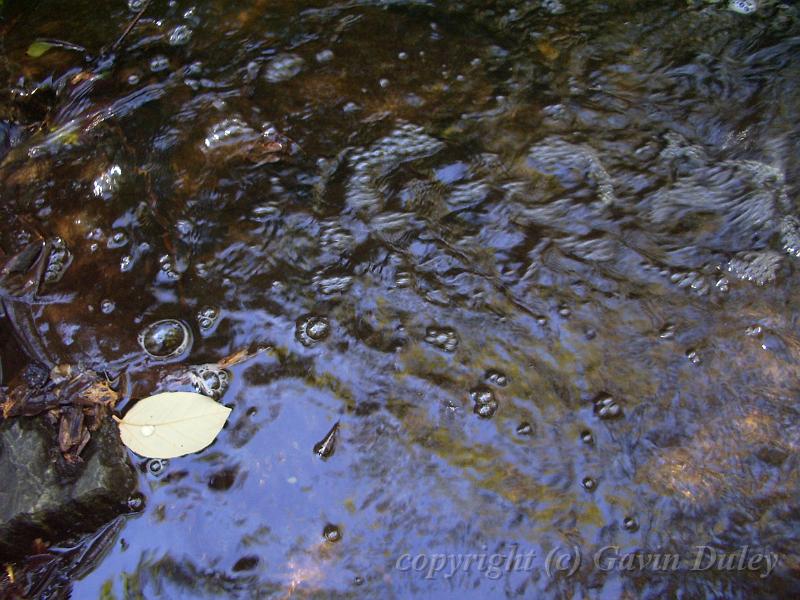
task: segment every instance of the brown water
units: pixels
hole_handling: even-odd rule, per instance
[[[1,68],[9,84],[5,110],[24,125],[46,121],[39,131],[23,131],[2,164],[3,248],[12,252],[36,229],[62,238],[73,257],[61,280],[44,289],[49,302],[18,318],[39,358],[130,375],[129,400],[174,387],[176,373],[253,346],[267,349],[235,367],[222,401],[234,410],[212,448],[165,464],[137,459],[146,506],[113,530],[108,551],[50,586],[51,598],[72,587],[73,598],[496,597],[717,598],[794,596],[800,589],[797,396],[800,365],[796,200],[800,183],[800,11],[790,2],[764,1],[754,14],[738,14],[721,3],[674,1],[497,2],[214,0],[154,2],[110,61],[97,58],[121,33],[134,13],[125,3],[40,1],[7,24]],[[668,572],[603,570],[592,563],[600,548],[691,555],[702,544],[722,553],[768,551],[781,556],[773,572],[681,568]],[[531,570],[490,574],[473,567],[451,575],[397,567],[402,555],[506,553],[515,547],[534,556]],[[147,358],[136,337],[149,322],[182,319],[194,332],[191,350],[168,365]],[[547,555],[560,548],[581,553],[581,566],[574,575],[546,572]],[[57,48],[34,60],[24,52],[37,36],[84,45],[87,54]],[[323,461],[313,450],[338,421],[335,452]]]

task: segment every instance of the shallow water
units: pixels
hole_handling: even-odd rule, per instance
[[[263,349],[233,368],[221,401],[234,409],[215,445],[198,454],[158,464],[137,459],[146,506],[123,522],[106,553],[50,591],[56,595],[71,586],[74,598],[375,597],[780,597],[800,591],[797,383],[800,374],[797,295],[800,230],[795,203],[800,183],[800,10],[790,3],[762,1],[756,13],[740,14],[721,2],[609,2],[243,1],[154,2],[103,71],[99,57],[135,14],[126,4],[42,1],[7,24],[1,70],[11,84],[3,105],[21,124],[47,122],[36,132],[8,131],[19,139],[1,164],[4,250],[15,250],[32,228],[63,239],[73,259],[26,318],[32,352],[43,362],[80,364],[130,378],[127,401],[171,388],[188,367],[217,361],[243,348]],[[624,552],[694,554],[696,546],[779,553],[774,571],[603,569],[592,563],[598,551],[611,545]],[[403,554],[506,554],[533,552],[532,568],[491,573],[472,566],[451,575],[401,568]],[[168,361],[151,360],[138,345],[138,332],[160,319],[181,319],[193,332],[191,349]],[[24,52],[36,37],[61,39],[85,47],[89,56],[57,48],[34,60]],[[581,554],[575,574],[545,569],[558,549]],[[336,445],[325,459],[314,453],[337,422]]]

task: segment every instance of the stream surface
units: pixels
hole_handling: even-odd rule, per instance
[[[198,454],[162,462],[135,457],[145,507],[126,519],[107,551],[66,586],[75,598],[736,598],[794,597],[800,593],[800,418],[800,258],[800,9],[795,3],[763,0],[755,12],[731,10],[725,2],[659,1],[194,0],[154,1],[116,51],[101,56],[122,33],[143,2],[41,0],[5,22],[0,74],[5,78],[0,243],[8,254],[30,239],[31,230],[63,240],[72,260],[26,317],[32,352],[44,363],[80,365],[130,379],[125,404],[169,388],[177,372],[254,347],[263,351],[233,367],[220,401],[234,410],[214,444]],[[160,319],[179,319],[192,330],[192,346],[171,362],[152,360],[138,345],[139,332]],[[699,545],[720,555],[777,553],[775,568],[689,568]],[[434,555],[506,555],[532,555],[528,568],[431,567]],[[627,568],[594,559],[609,546],[616,555],[670,553],[686,558],[676,569]],[[53,48],[36,59],[25,53],[37,38],[67,41],[87,49]],[[337,422],[336,441],[319,446]]]

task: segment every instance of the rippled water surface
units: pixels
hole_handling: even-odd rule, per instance
[[[161,463],[137,459],[145,508],[125,520],[107,552],[71,582],[74,598],[495,597],[790,597],[800,592],[800,505],[798,489],[800,339],[798,332],[800,137],[800,11],[794,3],[765,0],[749,15],[746,2],[634,1],[214,0],[154,1],[119,47],[109,50],[143,3],[41,1],[4,22],[3,107],[11,122],[3,131],[1,242],[9,253],[36,234],[63,240],[70,258],[45,285],[47,301],[16,317],[33,354],[42,362],[80,364],[130,378],[126,402],[171,388],[190,367],[216,362],[244,348],[263,350],[206,385],[234,412],[214,445],[198,454]],[[698,544],[733,553],[746,545],[779,553],[781,561],[769,576],[749,571],[606,572],[591,565],[595,551],[611,544],[624,551],[689,553]],[[515,546],[536,556],[530,572],[503,572],[495,579],[474,568],[448,576],[395,568],[401,555],[425,553],[507,553]],[[192,345],[164,362],[147,357],[136,339],[146,326],[163,319],[178,319],[191,331]],[[545,558],[555,548],[578,548],[583,560],[576,574],[545,573]],[[25,53],[36,38],[67,40],[87,52],[55,47],[37,59]]]

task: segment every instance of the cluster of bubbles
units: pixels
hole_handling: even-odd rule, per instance
[[[150,62],[150,68],[151,72],[155,73],[162,72],[168,70],[170,65],[169,60],[166,56],[159,55],[152,58]]]
[[[473,403],[473,412],[482,418],[489,419],[495,414],[499,406],[498,402],[493,391],[488,386],[482,385],[478,385],[470,390],[470,397]]]
[[[187,25],[178,25],[169,33],[168,42],[171,46],[180,46],[188,43],[192,35],[192,31]]]
[[[187,325],[181,321],[170,319],[165,319],[153,323],[145,327],[138,336],[138,343],[149,357],[159,360],[166,360],[175,358],[182,355],[191,347],[193,340],[192,332]]]
[[[341,294],[347,292],[353,283],[353,276],[335,276],[325,277],[318,274],[313,277],[313,282],[320,293],[324,295],[328,295]]]
[[[768,250],[764,251],[744,252],[739,253],[727,263],[726,270],[738,278],[744,280],[751,281],[760,286],[765,285],[775,280],[782,264],[782,256],[776,252]]]
[[[606,393],[599,393],[593,400],[594,413],[601,419],[606,420],[618,418],[622,416],[623,412],[621,407],[612,396]]]
[[[686,353],[686,358],[693,364],[698,366],[701,362],[701,357],[696,349],[689,349]]]
[[[782,219],[780,227],[783,248],[789,255],[800,258],[800,221],[794,215],[787,215]]]
[[[560,0],[542,0],[541,4],[544,10],[551,14],[557,15],[565,12],[565,8],[563,4]]]
[[[219,311],[212,307],[204,307],[197,313],[196,317],[199,328],[204,332],[207,332],[213,329],[219,318]]]
[[[68,266],[71,261],[71,255],[63,239],[59,237],[52,238],[50,251],[47,260],[47,264],[43,278],[46,283],[53,283],[59,281],[62,277]]]
[[[378,140],[369,147],[356,151],[350,156],[348,161],[353,173],[347,184],[347,202],[355,209],[377,208],[381,206],[380,179],[386,171],[404,162],[430,156],[442,149],[443,143],[425,132],[422,128],[412,124],[406,123],[398,126],[388,135]]]
[[[676,329],[675,325],[671,323],[667,323],[660,329],[658,334],[660,339],[673,339],[675,335]]]
[[[165,275],[167,279],[175,281],[180,279],[180,274],[178,271],[174,262],[169,255],[165,254],[160,257],[159,262],[161,272]]]
[[[712,276],[696,271],[674,271],[670,272],[665,270],[663,274],[667,275],[671,283],[676,284],[678,288],[682,288],[689,289],[701,296],[707,296],[712,290],[723,293],[729,291],[729,281],[726,276],[710,277]]]
[[[190,375],[192,383],[198,393],[209,397],[218,400],[224,395],[228,388],[230,383],[230,373],[226,370],[214,364],[206,364],[193,367],[190,371]]]
[[[94,180],[92,187],[92,191],[95,197],[107,200],[111,198],[112,194],[119,188],[119,182],[122,175],[122,168],[118,165],[113,165]]]
[[[237,146],[251,141],[258,136],[257,132],[240,118],[228,118],[212,126],[203,142],[203,148],[207,151],[212,151],[221,148],[227,148]]]
[[[759,5],[758,0],[730,0],[728,6],[729,10],[742,14],[751,14],[757,11]]]
[[[614,189],[612,178],[601,162],[597,153],[590,146],[568,143],[556,137],[548,137],[532,147],[528,152],[527,161],[528,166],[541,173],[561,178],[565,177],[570,178],[576,173],[582,173],[587,172],[596,182],[598,197],[602,204],[608,206],[614,204],[617,200]],[[562,181],[567,188],[573,181]]]
[[[278,83],[287,81],[299,74],[302,70],[305,62],[303,58],[296,54],[287,53],[278,55],[272,59],[265,70],[264,77],[269,83]]]
[[[508,379],[506,375],[500,371],[494,369],[490,369],[485,373],[485,378],[487,382],[501,387],[505,387],[508,383]]]
[[[425,341],[447,352],[454,352],[458,346],[459,340],[455,331],[449,327],[427,327],[426,332]]]

